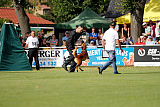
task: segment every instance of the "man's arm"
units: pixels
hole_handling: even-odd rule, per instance
[[[27,42],[24,48],[28,48],[28,45]]]
[[[105,50],[105,41],[106,40],[102,39],[102,45]]]
[[[119,40],[120,39],[116,39],[116,44],[117,42],[119,49],[120,47],[121,52],[123,52],[123,49],[121,48],[121,44]]]

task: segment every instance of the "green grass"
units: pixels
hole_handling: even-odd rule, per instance
[[[118,70],[123,74],[117,75],[113,74],[112,66],[103,72],[103,75],[98,75],[97,68],[95,67],[83,67],[84,72],[79,72],[71,73],[65,72],[62,68],[42,69],[39,71],[28,71],[14,72],[16,71],[10,72],[0,72],[0,107],[160,107],[160,67],[118,67]]]

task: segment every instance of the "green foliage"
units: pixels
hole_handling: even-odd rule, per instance
[[[0,0],[0,7],[10,7],[12,4],[12,0]]]
[[[140,1],[142,0],[116,0],[119,1],[119,2],[123,9],[123,11],[130,11],[131,12],[139,8],[138,3],[142,2]]]
[[[57,23],[65,22],[70,20],[78,15],[88,7],[89,7],[94,11],[99,14],[105,11],[107,11],[107,10],[110,0],[54,0],[53,2],[52,0],[49,6],[51,7],[52,11],[53,20],[51,20]]]

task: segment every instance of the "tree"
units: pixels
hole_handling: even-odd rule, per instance
[[[12,1],[10,0],[1,0],[0,3],[0,7],[7,7],[11,5],[12,3]]]
[[[122,5],[124,10],[129,11],[130,11],[131,15],[131,35],[133,39],[134,42],[137,42],[137,38],[142,34],[142,29],[143,17],[144,11],[146,0],[121,0],[121,5]]]
[[[25,12],[24,8],[28,5],[28,2],[25,0],[13,0],[14,8],[16,12],[17,17],[21,30],[23,36],[25,36],[25,33],[30,32],[29,19]]]
[[[105,11],[107,11],[107,10],[110,0],[48,0],[50,1],[50,5],[49,6],[51,7],[52,11],[52,15],[53,19],[50,19],[53,21],[57,23],[60,23],[68,21],[72,19],[78,15],[88,7],[89,7],[94,11],[99,14]]]

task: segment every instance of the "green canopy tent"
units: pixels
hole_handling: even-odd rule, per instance
[[[14,24],[3,24],[1,31],[0,38],[0,71],[17,71],[32,70],[31,66],[30,65],[27,57],[23,48],[19,39],[16,31],[13,25]]]
[[[87,9],[83,11],[83,12],[73,19],[72,20],[65,23],[56,24],[54,25],[55,29],[75,29],[76,27],[76,25],[81,25],[87,27],[89,29],[93,27],[98,28],[109,28],[109,23],[111,22],[103,18],[97,14],[89,8],[87,8]]]

